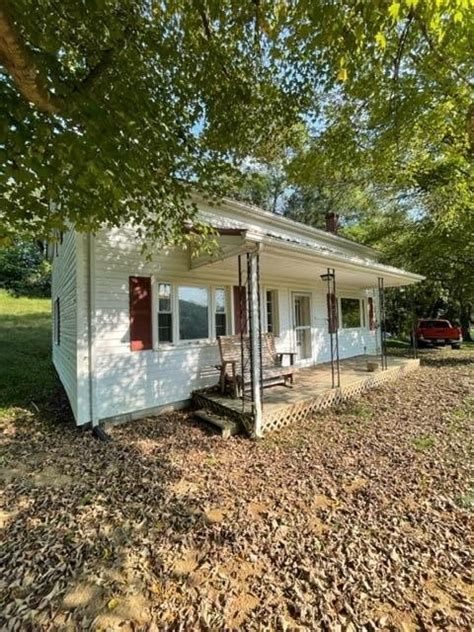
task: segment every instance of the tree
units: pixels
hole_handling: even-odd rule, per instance
[[[472,116],[468,118],[470,3],[462,0],[338,3],[320,0],[224,2],[216,0],[171,1],[129,0],[79,3],[72,0],[32,2],[0,0],[0,155],[1,231],[23,230],[43,235],[72,221],[80,230],[95,229],[102,224],[135,223],[144,234],[172,242],[190,238],[183,225],[194,213],[187,203],[189,187],[212,194],[221,194],[242,159],[272,160],[282,155],[303,123],[311,131],[324,128],[334,139],[319,135],[315,145],[338,158],[340,166],[365,158],[364,145],[395,160],[397,139],[409,140],[412,129],[419,147],[431,137],[450,146],[449,163],[457,174],[463,167],[465,145],[457,131],[459,119],[472,130]],[[303,170],[311,187],[311,170]]]
[[[257,8],[252,5],[233,11],[216,3],[164,3],[134,2],[77,3],[71,0],[60,3],[48,1],[38,4],[22,2],[0,5],[0,58],[6,72],[0,77],[1,149],[0,187],[3,230],[48,231],[62,226],[65,220],[72,221],[79,229],[96,228],[105,221],[115,225],[129,220],[167,241],[182,238],[184,222],[193,212],[185,203],[191,187],[210,194],[220,190],[220,179],[232,172],[232,160],[271,151],[292,128],[300,96],[273,78],[261,60]]]
[[[294,187],[286,202],[284,209],[284,214],[292,219],[323,229],[326,224],[325,219],[326,213],[336,213],[339,217],[341,226],[350,226],[378,210],[379,201],[370,186],[363,187],[359,186],[347,186],[342,183],[336,186],[327,186],[321,182],[311,187]]]
[[[273,164],[260,165],[243,170],[242,176],[239,180],[232,183],[229,188],[228,194],[238,200],[252,204],[271,212],[275,213],[279,212],[285,208],[285,200],[287,184],[287,179],[284,168],[282,164],[273,163]]]
[[[355,54],[341,60],[341,87],[322,92],[320,112],[309,141],[290,166],[291,180],[298,190],[311,194],[313,207],[303,213],[307,220],[318,225],[322,212],[338,202],[343,216],[352,213],[354,196],[359,192],[371,202],[359,208],[356,222],[345,222],[345,235],[380,248],[385,261],[427,275],[428,281],[415,292],[420,311],[442,312],[461,321],[466,335],[474,297],[473,275],[474,257],[474,208],[472,159],[474,150],[474,118],[472,64],[473,13],[467,2],[440,2],[438,14],[432,2],[393,2],[386,5],[395,26],[391,30],[386,24],[373,34],[371,47],[355,46]],[[363,28],[356,8],[348,9],[355,33],[358,29],[366,36],[372,25]]]
[[[16,239],[11,241],[0,244],[0,287],[7,290],[16,295],[32,296],[41,297],[50,295],[51,267],[49,262],[45,259],[43,243]]]
[[[410,328],[414,307],[416,317],[444,317],[461,322],[465,339],[470,339],[470,323],[474,302],[474,248],[472,238],[472,230],[468,231],[461,221],[447,230],[445,223],[430,215],[414,215],[399,205],[384,213],[377,213],[344,231],[347,236],[377,248],[381,252],[384,261],[393,265],[406,268],[426,276],[427,281],[409,290],[394,293],[388,305],[388,319],[390,323],[396,322],[398,330],[407,333]]]

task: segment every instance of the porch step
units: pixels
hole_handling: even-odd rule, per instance
[[[207,411],[205,410],[195,410],[194,415],[199,419],[220,429],[222,437],[226,439],[240,432],[239,424],[229,419]]]

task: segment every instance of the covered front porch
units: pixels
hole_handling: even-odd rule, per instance
[[[324,363],[311,367],[298,369],[293,387],[275,386],[263,389],[261,404],[262,413],[261,432],[265,434],[289,424],[304,421],[310,414],[341,402],[365,391],[396,379],[402,375],[414,370],[419,367],[419,360],[399,357],[388,357],[385,371],[380,367],[372,372],[368,372],[368,362],[374,362],[374,356],[359,356],[340,360],[340,387],[333,388],[330,363]],[[193,392],[193,404],[195,408],[221,417],[231,419],[250,432],[253,422],[253,403],[249,397],[233,398],[223,395],[217,388]]]
[[[285,234],[266,229],[233,225],[216,227],[220,248],[212,255],[190,253],[190,270],[219,275],[234,275],[232,302],[233,332],[232,351],[225,353],[220,342],[221,387],[196,391],[193,396],[195,408],[239,421],[250,435],[258,437],[285,424],[298,422],[313,412],[343,400],[347,397],[394,378],[402,372],[419,366],[417,361],[395,359],[390,367],[386,360],[384,296],[385,288],[402,286],[418,281],[421,277],[379,263],[371,249],[333,236],[325,243],[326,235],[317,240],[301,235]],[[297,367],[294,387],[269,385],[272,374],[285,366],[288,361]],[[269,362],[264,339],[269,333],[273,339],[273,362]],[[236,399],[224,396],[229,380]],[[377,363],[376,371],[368,372],[367,360]],[[228,331],[217,338],[231,338]]]

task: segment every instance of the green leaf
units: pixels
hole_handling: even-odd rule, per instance
[[[384,33],[380,32],[378,32],[375,36],[375,40],[380,48],[382,49],[380,50],[385,50],[387,43],[386,37],[385,37]]]
[[[400,11],[400,6],[401,6],[399,2],[393,2],[390,6],[388,10],[389,14],[391,17],[393,21],[397,21],[399,19]]]
[[[343,82],[347,81],[348,75],[347,69],[345,68],[340,68],[337,75],[338,80],[342,81]]]

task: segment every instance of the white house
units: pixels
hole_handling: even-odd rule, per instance
[[[150,261],[141,254],[141,243],[131,228],[104,230],[93,236],[69,231],[54,248],[52,290],[53,312],[53,361],[68,396],[77,425],[113,420],[137,418],[189,403],[192,392],[218,383],[219,352],[216,340],[219,335],[237,333],[241,327],[239,309],[239,255],[250,252],[249,265],[259,299],[253,308],[259,310],[260,319],[254,318],[253,326],[274,334],[278,349],[296,351],[296,366],[310,366],[330,360],[326,283],[320,278],[329,268],[335,271],[340,358],[376,353],[378,337],[376,326],[377,294],[373,292],[382,277],[386,287],[407,285],[422,280],[421,276],[380,264],[374,250],[331,233],[309,227],[245,204],[225,199],[217,209],[199,201],[200,216],[219,231],[220,248],[214,257],[196,256],[183,249],[156,252]]]

